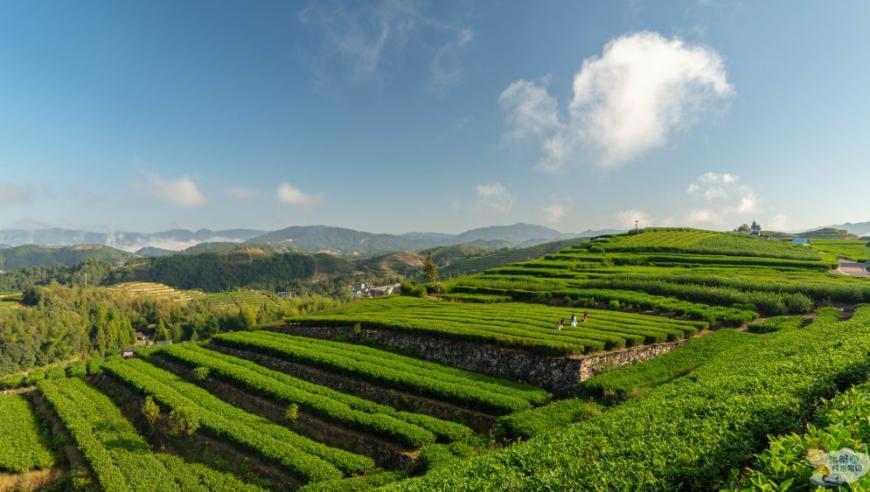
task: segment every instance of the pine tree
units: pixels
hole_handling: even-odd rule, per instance
[[[438,271],[437,266],[434,261],[431,252],[427,255],[424,265],[424,273],[429,283],[433,283],[437,281],[438,277]]]

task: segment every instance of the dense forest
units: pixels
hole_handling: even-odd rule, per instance
[[[21,305],[0,308],[0,346],[5,347],[0,353],[0,374],[12,373],[80,357],[101,357],[113,354],[134,343],[137,330],[155,340],[195,340],[208,338],[218,332],[252,328],[258,324],[279,319],[283,316],[333,306],[335,301],[319,297],[303,297],[279,302],[227,307],[205,302],[194,302],[181,303],[166,299],[130,296],[113,289],[55,285],[31,287],[22,294]]]

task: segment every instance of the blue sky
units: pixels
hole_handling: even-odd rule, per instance
[[[721,229],[753,220],[788,231],[840,222],[870,220],[870,123],[869,4],[865,2],[640,2],[421,2],[394,0],[386,2],[243,2],[239,1],[59,2],[2,2],[0,13],[0,228],[53,226],[107,231],[245,227],[271,229],[290,225],[327,224],[380,232],[427,230],[454,232],[483,225],[533,221],[567,231],[623,226],[638,218],[646,225],[688,225]]]

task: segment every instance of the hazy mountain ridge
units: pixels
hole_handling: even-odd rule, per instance
[[[416,251],[450,245],[469,244],[491,249],[514,247],[526,247],[559,240],[616,232],[612,230],[586,231],[579,234],[561,232],[544,226],[519,223],[515,224],[476,228],[457,234],[430,232],[414,232],[403,234],[372,233],[348,228],[318,225],[312,226],[294,226],[267,232],[252,229],[200,230],[175,229],[151,233],[129,232],[116,232],[104,233],[58,228],[35,229],[31,230],[17,229],[0,230],[0,244],[7,244],[12,247],[26,245],[57,246],[71,246],[81,244],[99,244],[143,256],[162,256],[179,252],[192,253],[226,251],[242,245],[267,246],[278,249],[351,256],[370,256],[399,251]]]
[[[130,232],[111,232],[105,233],[57,228],[44,228],[42,229],[10,229],[0,230],[0,244],[5,244],[12,247],[26,245],[57,246],[70,246],[80,244],[99,244],[130,252],[135,252],[144,248],[155,248],[172,251],[179,251],[204,242],[234,242],[239,243],[256,236],[261,235],[264,231],[249,229],[235,229],[219,230],[201,229],[194,231],[183,229],[175,229],[152,233]]]

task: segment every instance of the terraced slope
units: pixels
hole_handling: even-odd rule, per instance
[[[513,303],[474,304],[444,302],[404,297],[395,297],[354,303],[322,314],[293,318],[292,323],[314,326],[350,325],[359,324],[365,327],[373,327],[433,335],[555,354],[579,354],[679,339],[689,336],[706,327],[706,323],[670,319],[648,315],[593,309],[558,308],[533,304]],[[570,327],[568,321],[572,314],[582,319],[584,312],[589,320],[579,322],[577,327]],[[564,320],[564,327],[558,331],[553,326],[560,320]]]
[[[364,346],[286,335],[265,331],[220,334],[213,341],[220,345],[269,354],[279,358],[309,365],[388,387],[443,400],[488,412],[502,414],[529,408],[535,404],[542,404],[550,399],[550,394],[543,390],[530,386],[507,382],[493,378]]]
[[[409,412],[400,412],[390,407],[366,400],[272,370],[247,360],[206,349],[194,344],[179,344],[160,349],[156,354],[165,356],[193,368],[200,367],[208,368],[210,373],[257,394],[261,394],[287,405],[296,404],[302,411],[306,411],[330,421],[394,440],[413,449],[440,440],[453,440],[468,437],[472,431],[463,425]]]
[[[830,396],[835,388],[867,379],[870,368],[865,358],[870,346],[870,307],[861,307],[850,321],[839,321],[836,310],[824,311],[809,328],[792,327],[754,338],[756,343],[712,357],[706,364],[691,371],[691,376],[657,387],[645,395],[608,410],[601,415],[486,456],[456,462],[420,478],[394,484],[383,490],[421,491],[440,490],[570,490],[576,488],[595,490],[716,490],[726,485],[730,468],[739,466],[755,450],[764,446],[768,435],[800,430],[806,416],[822,396]]]
[[[50,449],[48,436],[39,428],[37,419],[29,403],[24,397],[16,395],[2,395],[0,399],[0,435],[3,443],[0,447],[0,471],[13,472],[17,473],[35,469],[44,469],[53,466],[55,462],[54,454]]]
[[[623,310],[652,310],[665,315],[704,320],[712,324],[741,325],[759,315],[802,314],[828,302],[870,302],[870,283],[843,279],[830,272],[837,265],[832,256],[786,242],[734,234],[692,230],[653,230],[636,234],[600,239],[536,259],[445,282],[447,289],[454,293],[508,296],[515,300],[544,303],[560,302],[578,306],[607,307]]]
[[[117,361],[106,362],[104,369],[121,381],[140,392],[151,396],[161,405],[170,409],[189,408],[197,415],[202,428],[216,438],[228,440],[285,467],[306,483],[361,473],[375,465],[371,459],[342,450],[329,447],[296,434],[262,417],[249,413],[221,400],[195,385],[184,380],[172,373],[140,360]]]
[[[199,292],[195,291],[186,291],[178,290],[164,284],[152,282],[124,282],[113,285],[112,288],[132,296],[141,296],[154,297],[172,300],[178,302],[188,302],[203,295]]]
[[[241,482],[229,474],[218,472],[202,465],[187,463],[175,456],[152,452],[151,448],[110,399],[78,378],[56,380],[43,380],[39,385],[40,390],[50,402],[86,458],[102,490],[111,491],[254,491],[262,489]]]

